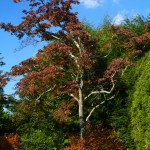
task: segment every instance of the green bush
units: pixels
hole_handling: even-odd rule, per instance
[[[20,143],[20,149],[25,150],[34,150],[32,149],[37,150],[58,150],[62,149],[62,148],[67,141],[65,140],[64,135],[60,132],[58,131],[50,133],[51,132],[47,132],[43,130],[38,129],[34,130],[36,129],[31,129],[30,132],[26,133],[25,133],[21,136]]]

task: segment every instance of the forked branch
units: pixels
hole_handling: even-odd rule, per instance
[[[105,94],[109,94],[113,91],[115,86],[114,82],[112,82],[112,86],[110,90],[111,91],[104,90],[103,88],[100,90],[94,91],[92,92],[83,99],[85,100],[91,96],[95,94],[100,94],[104,93]]]
[[[94,111],[95,109],[99,107],[107,101],[108,101],[114,98],[116,96],[114,95],[108,99],[103,101],[99,104],[93,107],[89,114],[86,118],[86,122],[87,122]]]

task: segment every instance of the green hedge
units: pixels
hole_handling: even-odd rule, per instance
[[[131,133],[135,143],[136,147],[137,150],[150,150],[150,52],[148,52],[139,62],[135,70],[135,75],[137,79],[131,95],[132,100],[131,109],[131,126],[132,130]]]

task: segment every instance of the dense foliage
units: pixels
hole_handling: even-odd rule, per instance
[[[8,76],[9,78],[19,76],[23,76],[16,86],[16,92],[19,96],[20,100],[16,101],[11,97],[5,97],[3,91],[1,101],[8,100],[9,104],[5,105],[1,105],[1,118],[0,118],[2,130],[9,133],[12,131],[16,133],[19,138],[18,148],[23,150],[30,149],[40,150],[55,149],[83,149],[83,147],[87,149],[100,149],[105,150],[112,149],[116,149],[120,150],[125,149],[149,149],[149,111],[148,107],[149,93],[149,76],[150,72],[149,68],[150,30],[149,18],[138,16],[132,19],[126,19],[123,25],[116,26],[111,24],[111,20],[105,19],[102,25],[96,28],[85,22],[83,23],[78,20],[77,13],[70,12],[72,4],[78,4],[78,0],[28,0],[30,9],[23,11],[24,15],[22,22],[19,25],[15,26],[10,23],[0,23],[0,27],[15,35],[20,39],[25,36],[38,38],[49,43],[42,49],[38,50],[35,56],[21,62],[0,78],[3,84],[0,88],[2,89]],[[11,118],[9,124],[10,128],[7,130],[3,127],[5,120],[2,120],[6,114]],[[7,107],[11,111],[11,115],[4,112],[2,108]],[[14,2],[21,2],[21,0],[14,0]],[[57,32],[52,32],[55,27]],[[14,126],[10,123],[14,122]],[[17,136],[12,134],[15,138]]]
[[[10,117],[10,114],[6,111],[5,110],[5,109],[9,109],[10,108],[12,103],[15,101],[13,97],[9,95],[7,95],[5,94],[3,89],[6,84],[6,83],[8,80],[8,79],[5,75],[1,69],[0,72],[0,136],[4,134],[5,131],[9,131],[12,130],[11,125],[12,125],[12,121]],[[0,67],[2,67],[4,65],[6,64],[2,61],[2,58],[0,58]]]

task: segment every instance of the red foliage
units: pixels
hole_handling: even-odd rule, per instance
[[[84,150],[119,150],[123,150],[122,144],[123,144],[121,139],[120,139],[115,135],[114,134],[114,130],[112,129],[104,128],[100,125],[96,125],[94,126],[88,125],[87,128],[86,134],[85,141],[80,142],[78,136],[74,135],[70,136],[69,141],[70,139],[70,145],[72,146],[64,148],[64,150],[83,150],[81,147],[82,143],[84,146]]]
[[[56,111],[55,111],[53,115],[54,117],[54,119],[56,119],[60,122],[69,121],[70,120],[69,116],[71,113],[70,108],[74,106],[75,100],[73,99],[71,100],[67,103],[66,102],[62,102],[60,108]]]
[[[124,28],[120,26],[111,26],[111,29],[110,29],[115,35],[116,36],[125,36],[129,38],[130,37],[136,36],[136,33],[132,32],[131,30]]]
[[[14,133],[5,133],[4,136],[3,135],[0,139],[0,145],[3,150],[18,150],[18,140],[19,142],[18,136]]]
[[[112,25],[111,30],[114,34],[113,38],[114,40],[118,38],[122,37],[122,40],[120,40],[118,46],[122,48],[129,49],[133,56],[133,54],[137,54],[138,54],[139,50],[138,50],[140,46],[140,51],[143,51],[144,52],[149,50],[150,36],[149,30],[150,28],[150,23],[146,23],[145,26],[145,28],[144,33],[143,33],[139,35],[135,33],[128,29],[126,29],[120,26],[113,26]],[[109,41],[112,42],[112,39]],[[135,52],[137,51],[137,53],[134,53]],[[110,42],[109,45],[111,45]],[[108,43],[107,44],[108,46]],[[133,53],[132,52],[133,50]]]
[[[117,73],[121,72],[126,66],[130,66],[132,63],[127,59],[129,58],[123,58],[125,59],[119,58],[112,60],[108,66],[106,71],[104,73],[104,78],[106,79],[110,79],[108,78],[112,79],[115,75]]]
[[[4,75],[0,75],[0,88],[1,88],[5,85],[7,80],[8,80]]]
[[[54,35],[49,29],[52,27],[60,27],[60,28],[62,32],[59,32],[60,35],[64,35],[64,31],[68,32],[68,34],[73,30],[76,28],[76,29],[80,29],[82,26],[82,25],[78,20],[76,16],[78,14],[70,12],[71,6],[71,4],[77,4],[79,3],[78,0],[53,0],[49,1],[45,0],[25,0],[25,1],[29,2],[29,10],[25,10],[21,11],[26,15],[23,17],[23,21],[17,26],[15,26],[10,23],[7,24],[3,23],[0,24],[0,27],[5,29],[6,31],[11,32],[17,36],[18,38],[22,38],[25,35],[36,35],[40,36],[43,40],[47,40],[48,42],[50,40],[52,36],[50,35]],[[15,3],[19,2],[24,1],[22,0],[13,0]]]

